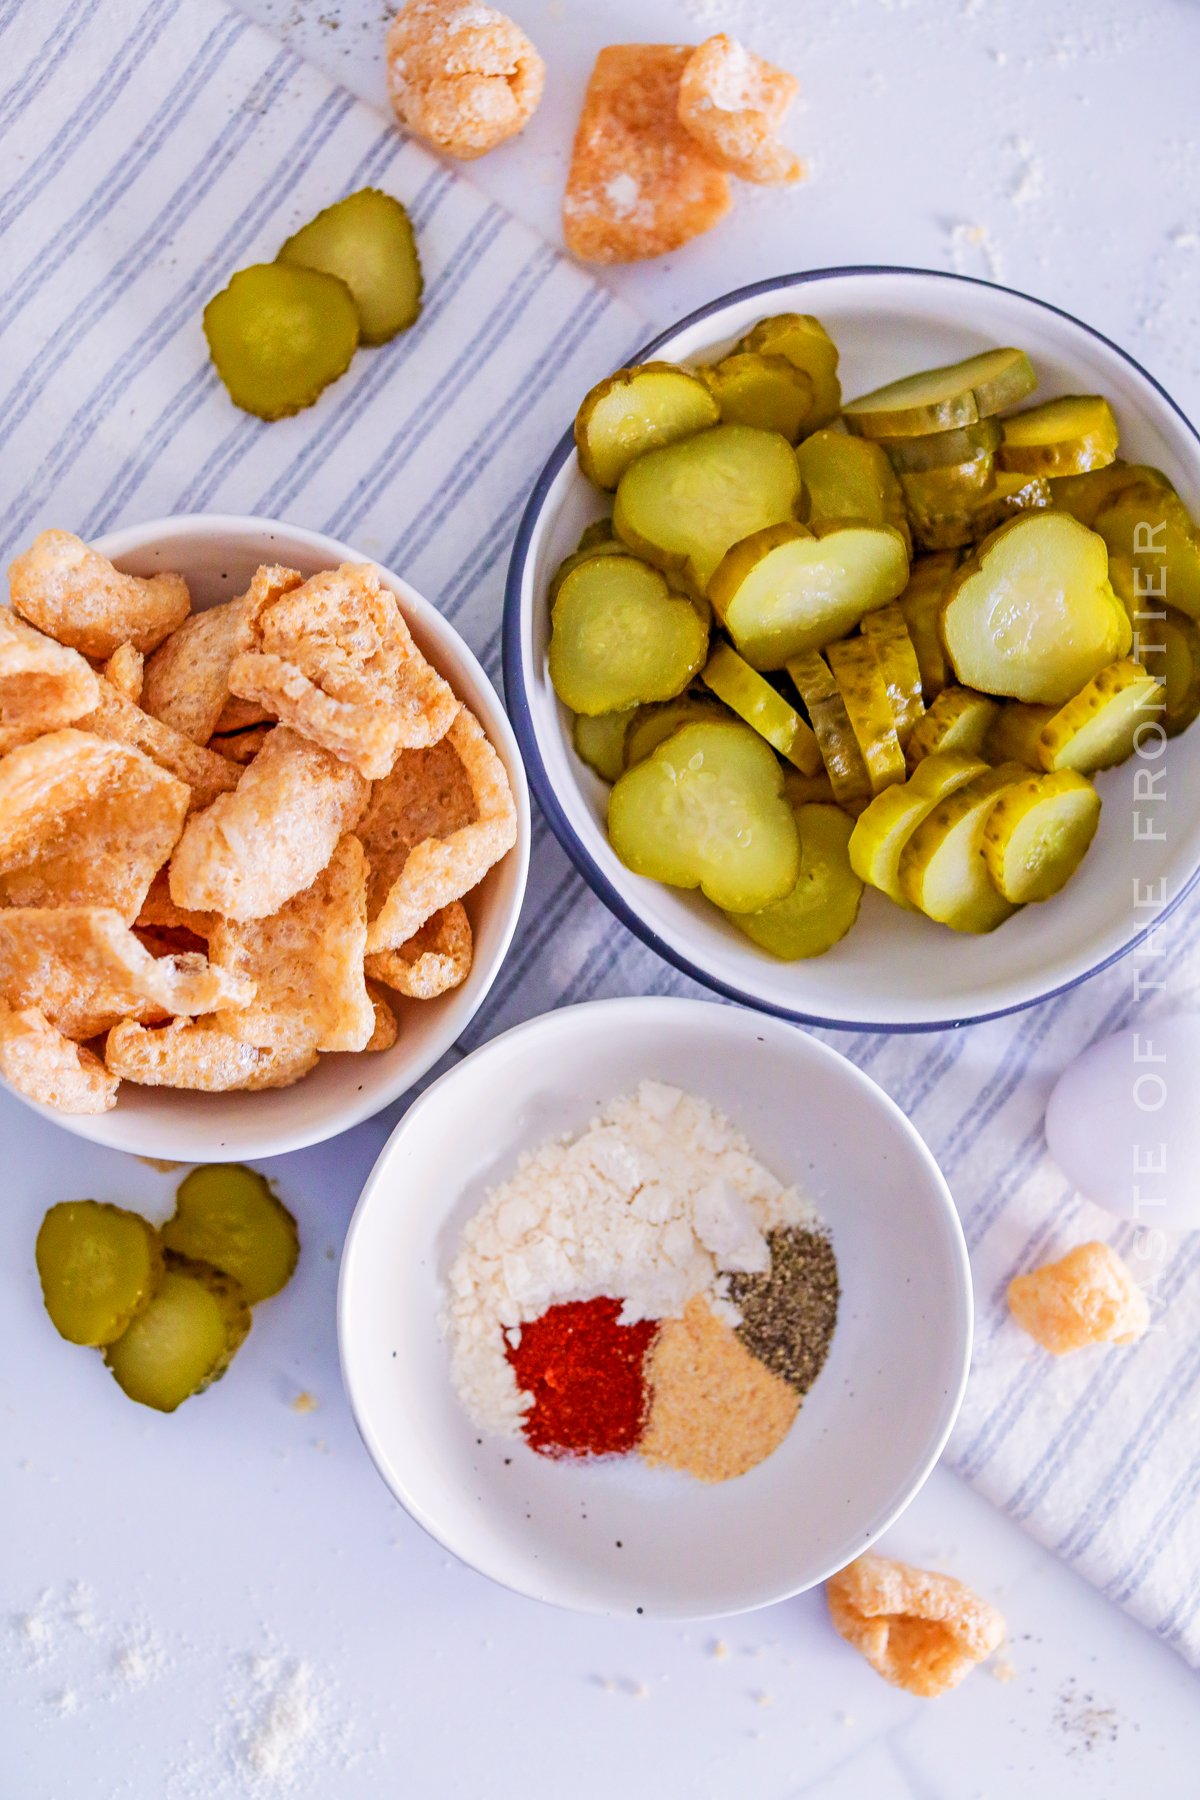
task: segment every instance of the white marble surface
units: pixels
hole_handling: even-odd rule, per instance
[[[819,1595],[708,1628],[598,1621],[551,1612],[510,1596],[454,1564],[393,1505],[359,1445],[338,1384],[333,1304],[340,1233],[386,1128],[376,1121],[334,1145],[281,1160],[274,1171],[304,1224],[306,1251],[295,1285],[264,1310],[228,1381],[171,1419],[126,1404],[95,1357],[58,1342],[39,1309],[31,1248],[38,1218],[52,1200],[84,1193],[166,1211],[171,1178],[79,1144],[0,1097],[0,1140],[18,1174],[0,1214],[1,1541],[6,1546],[0,1626],[0,1793],[15,1800],[167,1799],[289,1793],[301,1800],[511,1800],[638,1795],[901,1800],[1193,1794],[1200,1736],[1194,1674],[947,1473],[939,1470],[884,1547],[961,1574],[998,1602],[1010,1618],[1009,1681],[979,1672],[956,1695],[929,1705],[888,1689],[831,1633]],[[809,103],[792,136],[816,164],[811,188],[789,196],[750,195],[718,234],[668,262],[609,276],[650,321],[663,322],[734,282],[791,267],[888,260],[989,272],[1074,309],[1133,348],[1195,414],[1200,408],[1200,205],[1192,85],[1200,51],[1200,10],[1184,4],[941,3],[739,0],[710,15],[796,66]],[[552,66],[549,98],[527,138],[475,167],[479,183],[551,236],[574,112],[594,48],[627,37],[696,38],[710,0],[512,1]],[[245,7],[359,93],[380,100],[383,0],[244,0]],[[304,1758],[278,1782],[254,1777],[250,1762],[270,1699],[294,1662],[323,1721]],[[316,1412],[293,1410],[301,1390],[316,1396]]]

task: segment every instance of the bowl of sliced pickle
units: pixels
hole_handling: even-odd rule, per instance
[[[556,834],[589,884],[621,920],[678,967],[728,997],[804,1022],[858,1029],[930,1030],[1015,1011],[1073,986],[1132,949],[1181,901],[1200,868],[1200,625],[1200,437],[1166,392],[1118,346],[1051,305],[991,284],[934,272],[862,267],[778,278],[734,293],[691,315],[590,391],[536,484],[514,545],[505,605],[505,690],[531,783]]]

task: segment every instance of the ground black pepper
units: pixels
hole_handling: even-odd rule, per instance
[[[743,1318],[735,1333],[750,1352],[801,1395],[808,1391],[825,1362],[836,1323],[840,1289],[836,1260],[831,1241],[825,1233],[792,1226],[774,1229],[767,1235],[772,1265],[764,1274],[733,1274],[730,1279],[730,1296]]]

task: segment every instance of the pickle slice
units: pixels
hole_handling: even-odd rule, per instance
[[[807,804],[834,805],[838,804],[829,776],[822,766],[821,771],[810,776],[790,767],[784,770],[784,792],[793,810]]]
[[[1042,765],[1047,770],[1071,769],[1085,774],[1122,763],[1133,751],[1138,729],[1153,720],[1161,720],[1165,708],[1162,686],[1140,663],[1121,658],[1099,672],[1048,721],[1041,732],[1039,748]]]
[[[982,452],[995,452],[1002,440],[1002,426],[998,419],[989,417],[954,429],[909,437],[881,438],[875,440],[887,453],[897,474],[919,473],[966,462]]]
[[[1140,481],[1122,492],[1095,516],[1094,529],[1104,540],[1112,556],[1127,556],[1142,579],[1144,594],[1156,593],[1190,618],[1200,619],[1200,531],[1174,490]]]
[[[983,933],[993,930],[1017,909],[993,884],[982,849],[987,821],[1000,795],[1016,780],[1025,780],[1029,772],[1017,765],[1004,765],[980,775],[940,800],[910,836],[899,857],[898,881],[905,898],[925,915],[964,933]]]
[[[1062,704],[1099,670],[1127,652],[1133,639],[1130,623],[1108,580],[1108,559],[1102,540],[1065,513],[1051,512],[1013,520],[995,532],[955,574],[941,617],[941,632],[948,658],[962,684],[983,692],[1046,704]]]
[[[343,374],[350,364],[359,340],[359,317],[352,293],[339,277],[277,262],[255,265],[235,273],[227,287],[207,302],[202,323],[214,366],[235,405],[260,418],[272,420],[298,412],[314,404],[326,386]]]
[[[996,458],[997,464],[1003,470],[1057,477],[1074,476],[1112,464],[1118,446],[1118,427],[1109,402],[1100,395],[1073,395],[1051,400],[1006,418],[1003,422],[1003,441]]]
[[[579,548],[568,554],[559,565],[551,579],[548,591],[548,597],[552,606],[565,579],[572,571],[583,563],[597,556],[616,555],[631,556],[632,552],[621,541],[609,539]]]
[[[282,263],[320,271],[339,278],[350,291],[359,315],[361,340],[366,345],[380,345],[412,325],[420,314],[423,278],[412,225],[404,206],[392,196],[374,188],[363,188],[324,209],[283,244],[276,259]]]
[[[1042,730],[1057,710],[1052,706],[1009,701],[1001,704],[987,726],[981,751],[990,763],[1017,762],[1039,772],[1042,768],[1040,744]]]
[[[577,543],[577,552],[583,552],[600,547],[607,547],[620,541],[614,537],[611,515],[591,521],[583,530]]]
[[[574,431],[580,465],[586,477],[607,491],[616,488],[621,477],[638,457],[715,425],[720,417],[719,407],[704,380],[692,371],[668,362],[654,362],[620,370],[595,385],[585,397],[576,416]]]
[[[699,370],[719,406],[721,420],[776,431],[795,444],[812,410],[815,387],[811,376],[783,356],[739,351]]]
[[[1036,386],[1036,375],[1026,353],[1014,348],[998,348],[892,382],[852,401],[843,408],[843,416],[850,431],[875,438],[921,435],[963,427],[1002,411],[1025,398]]]
[[[726,644],[718,644],[711,652],[701,679],[736,715],[749,725],[789,762],[804,774],[815,775],[822,767],[822,757],[815,735],[803,718],[768,681]]]
[[[1052,503],[1056,508],[1068,512],[1084,525],[1091,527],[1099,513],[1116,500],[1120,494],[1143,482],[1169,490],[1170,484],[1163,473],[1149,465],[1127,464],[1118,459],[1106,467],[1077,476],[1066,476],[1051,480]]]
[[[862,633],[874,650],[884,677],[897,735],[902,748],[906,747],[913,729],[924,711],[921,670],[916,650],[900,604],[894,603],[864,616],[861,627]]]
[[[847,847],[853,824],[844,812],[832,805],[804,804],[795,809],[801,849],[801,871],[791,891],[780,900],[751,914],[727,912],[726,917],[750,940],[782,961],[795,961],[824,954],[849,932],[858,915],[863,884],[851,865]]]
[[[887,686],[877,655],[869,639],[860,636],[829,645],[826,654],[829,667],[836,681],[867,769],[873,795],[905,778],[905,757],[899,741]]]
[[[616,780],[625,767],[625,742],[627,729],[639,709],[633,708],[594,716],[576,715],[572,724],[572,739],[577,755],[602,779],[610,783]]]
[[[223,1374],[250,1329],[251,1315],[237,1280],[210,1265],[167,1251],[162,1281],[152,1299],[118,1339],[104,1347],[105,1362],[124,1393],[134,1401],[164,1412],[172,1412],[185,1400],[202,1391]]]
[[[926,703],[931,702],[951,678],[940,633],[940,613],[960,559],[957,550],[948,550],[915,558],[911,567],[909,580],[898,602],[913,644],[921,674],[922,692]]]
[[[166,1249],[211,1266],[236,1279],[248,1304],[253,1305],[279,1291],[292,1276],[300,1252],[296,1221],[261,1174],[241,1164],[212,1164],[193,1169],[177,1190],[176,1212],[160,1231]]]
[[[870,775],[839,688],[825,659],[814,650],[789,660],[787,670],[807,710],[836,801],[850,813],[856,813],[870,799],[872,791]]]
[[[86,1200],[56,1204],[46,1213],[37,1235],[35,1256],[47,1313],[59,1334],[71,1343],[100,1347],[115,1340],[151,1299],[163,1275],[163,1252],[157,1231],[139,1215],[107,1203]]]
[[[630,716],[624,735],[623,766],[627,768],[644,759],[685,724],[728,720],[728,711],[713,697],[691,690],[673,700],[640,706]]]
[[[1168,736],[1178,735],[1200,715],[1200,627],[1183,613],[1143,597],[1138,601],[1139,613],[1134,619],[1134,654],[1164,686],[1162,722]],[[1152,609],[1163,616],[1142,617],[1141,608]]]
[[[742,655],[756,668],[771,670],[783,667],[791,657],[842,638],[869,612],[897,598],[906,584],[909,566],[905,543],[899,531],[884,525],[831,524],[812,529],[789,522],[758,531],[735,544],[723,558],[709,585],[710,599]]]
[[[905,503],[911,514],[932,519],[962,513],[980,496],[991,488],[994,476],[994,460],[991,452],[982,449],[963,461],[924,471],[905,473],[898,478]]]
[[[873,798],[856,821],[849,842],[850,862],[861,879],[877,888],[902,907],[912,909],[899,886],[898,871],[901,854],[912,833],[941,800],[985,772],[987,765],[981,759],[959,753],[934,754],[922,761],[907,782],[889,787]]]
[[[742,425],[720,425],[639,457],[620,478],[614,510],[614,524],[619,536],[637,552],[661,568],[680,571],[701,593],[729,547],[757,531],[793,518],[801,498],[801,480],[793,448],[782,435]]]
[[[698,888],[723,911],[754,912],[789,893],[798,878],[802,858],[795,818],[783,794],[783,770],[774,753],[757,733],[737,721],[685,725],[644,760],[624,773],[611,791],[607,827],[615,854],[635,873],[684,889]]]
[[[1025,512],[1047,509],[1053,503],[1050,483],[1044,476],[997,472],[986,487],[973,494],[961,496],[955,507],[926,509],[909,500],[909,511],[914,541],[921,550],[929,552],[964,547],[979,542],[1010,518]]]
[[[798,448],[796,454],[808,502],[806,522],[815,529],[826,523],[847,521],[895,526],[908,541],[908,519],[902,488],[886,455],[877,445],[844,432],[825,429],[810,435]]]
[[[709,629],[688,599],[672,594],[662,574],[633,556],[590,555],[563,580],[552,610],[548,673],[558,695],[574,713],[589,715],[626,710],[641,702],[671,698],[683,691],[705,661]]]
[[[911,734],[907,750],[909,766],[916,768],[927,756],[953,751],[974,756],[982,755],[984,746],[999,709],[998,703],[987,696],[951,685],[938,695]]]
[[[1003,789],[984,826],[983,854],[993,883],[1005,898],[1017,905],[1045,900],[1060,891],[1081,863],[1096,833],[1101,809],[1100,797],[1089,780],[1072,770],[1066,768],[1055,773],[1030,776]]]
[[[841,391],[838,375],[838,351],[825,329],[814,316],[790,313],[763,318],[739,343],[738,350],[784,357],[812,380],[814,390],[811,409],[805,424],[807,430],[814,431],[827,425],[840,413]]]

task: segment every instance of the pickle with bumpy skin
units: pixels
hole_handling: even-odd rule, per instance
[[[608,832],[615,854],[635,873],[684,889],[698,888],[721,909],[750,913],[783,897],[795,885],[801,866],[800,841],[793,813],[783,794],[783,770],[773,751],[750,727],[732,722],[687,724],[617,781],[608,800]]]
[[[887,686],[879,660],[869,639],[861,636],[828,645],[826,657],[842,698],[869,775],[872,794],[905,778],[905,756],[898,737]]]
[[[915,768],[928,756],[951,751],[977,756],[983,754],[983,747],[999,710],[998,702],[985,695],[952,685],[942,690],[911,734],[907,750],[909,766]]]
[[[1123,491],[1096,515],[1093,528],[1104,540],[1111,555],[1129,557],[1147,598],[1156,594],[1193,619],[1200,619],[1200,530],[1174,490],[1140,482]]]
[[[850,862],[861,879],[879,889],[898,905],[912,910],[899,885],[898,868],[904,847],[915,830],[941,800],[985,772],[988,765],[978,758],[957,753],[934,754],[923,760],[905,783],[891,786],[873,798],[856,821],[849,842]]]
[[[1173,608],[1142,598],[1139,602],[1139,612],[1134,615],[1134,636],[1133,655],[1162,683],[1164,691],[1162,723],[1168,736],[1180,735],[1200,714],[1200,626],[1186,615]],[[1141,608],[1153,609],[1153,616],[1143,615]]]
[[[1034,770],[1041,770],[1040,740],[1043,727],[1055,714],[1055,707],[1009,700],[1002,703],[988,724],[982,742],[982,753],[990,763],[1019,762]]]
[[[214,366],[235,405],[260,418],[271,421],[298,412],[314,404],[326,386],[346,372],[359,342],[359,315],[349,288],[337,277],[315,270],[276,262],[251,266],[234,274],[226,288],[212,298],[204,309],[203,326]]]
[[[900,605],[894,603],[864,616],[861,627],[862,634],[870,643],[875,652],[886,683],[897,735],[902,748],[906,747],[913,729],[925,710],[923,696],[921,671],[916,650]]]
[[[961,512],[978,497],[990,489],[994,475],[994,460],[991,452],[983,450],[959,462],[924,471],[904,473],[898,478],[905,502],[911,513],[932,518]]]
[[[236,1279],[248,1304],[254,1305],[279,1291],[293,1275],[299,1253],[299,1240],[295,1218],[274,1193],[264,1177],[242,1164],[207,1164],[192,1171],[178,1187],[175,1213],[160,1230],[166,1249],[216,1268]]]
[[[624,746],[627,729],[639,709],[632,708],[593,716],[577,715],[572,720],[572,739],[577,755],[602,779],[612,784],[625,768]]]
[[[882,438],[874,440],[884,449],[898,474],[920,473],[963,463],[983,452],[995,452],[1002,440],[1002,426],[998,419],[989,417],[955,429],[908,437]]]
[[[875,438],[921,435],[964,427],[1002,411],[1026,397],[1036,386],[1036,376],[1026,353],[1014,348],[999,348],[894,381],[854,400],[843,407],[843,416],[850,431]]]
[[[1029,772],[1019,765],[1004,765],[980,775],[940,800],[909,838],[899,858],[898,881],[905,898],[926,915],[963,933],[985,933],[994,929],[1014,913],[1016,906],[1002,896],[992,881],[984,855],[984,837],[987,821],[1001,794],[1016,781],[1026,779]]]
[[[814,388],[812,377],[782,356],[740,351],[698,370],[717,402],[722,421],[777,431],[795,444],[812,411]]]
[[[278,261],[323,272],[343,281],[352,295],[360,320],[361,341],[369,346],[382,344],[413,324],[420,314],[423,278],[410,217],[399,201],[378,189],[364,188],[329,206],[287,240],[278,253]]]
[[[715,425],[720,417],[718,405],[704,381],[690,370],[668,362],[653,362],[620,370],[596,384],[585,397],[575,418],[574,433],[581,469],[599,488],[615,489],[622,475],[638,457]]]
[[[759,321],[738,345],[738,350],[784,357],[812,380],[814,392],[811,409],[805,424],[806,430],[815,431],[830,423],[839,413],[841,406],[841,390],[837,372],[839,359],[837,348],[819,321],[814,316],[791,313],[768,317]]]
[[[853,823],[837,806],[804,803],[795,810],[801,848],[801,872],[788,895],[755,913],[725,912],[730,922],[756,945],[783,961],[795,961],[824,954],[846,935],[857,919],[863,884],[851,865],[847,846]]]
[[[1165,710],[1163,687],[1142,665],[1127,658],[1113,662],[1096,675],[1045,723],[1039,741],[1040,760],[1046,770],[1072,769],[1085,774],[1120,764],[1133,752],[1139,728],[1161,719]]]
[[[1051,479],[1052,504],[1058,509],[1069,513],[1085,526],[1092,527],[1098,514],[1117,499],[1120,494],[1144,482],[1152,486],[1170,489],[1170,484],[1163,473],[1149,465],[1127,464],[1117,459],[1104,468],[1076,476],[1067,476]]]
[[[949,549],[961,549],[979,542],[1009,519],[1022,513],[1046,509],[1051,506],[1050,482],[1042,476],[997,472],[986,486],[973,494],[963,494],[955,504],[926,509],[909,498],[909,512],[915,544],[927,552]]]
[[[1102,801],[1091,782],[1074,771],[1065,769],[1014,782],[1002,791],[987,819],[983,839],[984,859],[996,889],[1014,905],[1043,901],[1060,892],[1083,860],[1097,829]]]
[[[663,574],[634,557],[590,556],[566,576],[552,608],[548,671],[555,691],[572,712],[588,715],[626,710],[639,703],[670,698],[683,691],[705,662],[709,629],[688,599],[671,593]]]
[[[920,669],[923,698],[929,704],[951,679],[941,638],[939,621],[942,607],[960,560],[957,549],[916,557],[911,566],[909,580],[897,603],[905,619]]]
[[[872,793],[870,774],[838,685],[826,661],[818,652],[811,651],[788,660],[787,671],[808,712],[832,789],[838,804],[855,814],[870,798]]]
[[[252,1316],[237,1280],[210,1265],[167,1251],[162,1280],[152,1299],[121,1336],[104,1348],[105,1362],[124,1393],[132,1400],[168,1413],[221,1377],[248,1333]]]
[[[755,730],[782,756],[804,774],[815,775],[822,766],[821,753],[813,731],[800,715],[768,681],[727,645],[719,644],[712,650],[701,679],[729,709]]]
[[[38,1232],[35,1254],[46,1310],[57,1332],[71,1343],[96,1347],[115,1341],[150,1300],[162,1279],[164,1253],[155,1227],[139,1215],[107,1203],[85,1200],[57,1204],[46,1213]]]
[[[672,700],[640,706],[631,714],[624,733],[623,766],[628,768],[641,761],[685,724],[728,720],[728,711],[716,698],[693,689]]]
[[[1112,464],[1118,445],[1118,427],[1109,402],[1099,395],[1071,395],[1051,400],[1013,415],[1003,420],[1003,440],[996,456],[997,467],[1008,471],[1043,475],[1051,478],[1078,475]]]
[[[900,483],[887,457],[877,445],[837,430],[823,429],[808,436],[796,451],[807,500],[806,523],[814,529],[827,524],[846,521],[894,526],[904,537],[911,553],[907,511]]]

